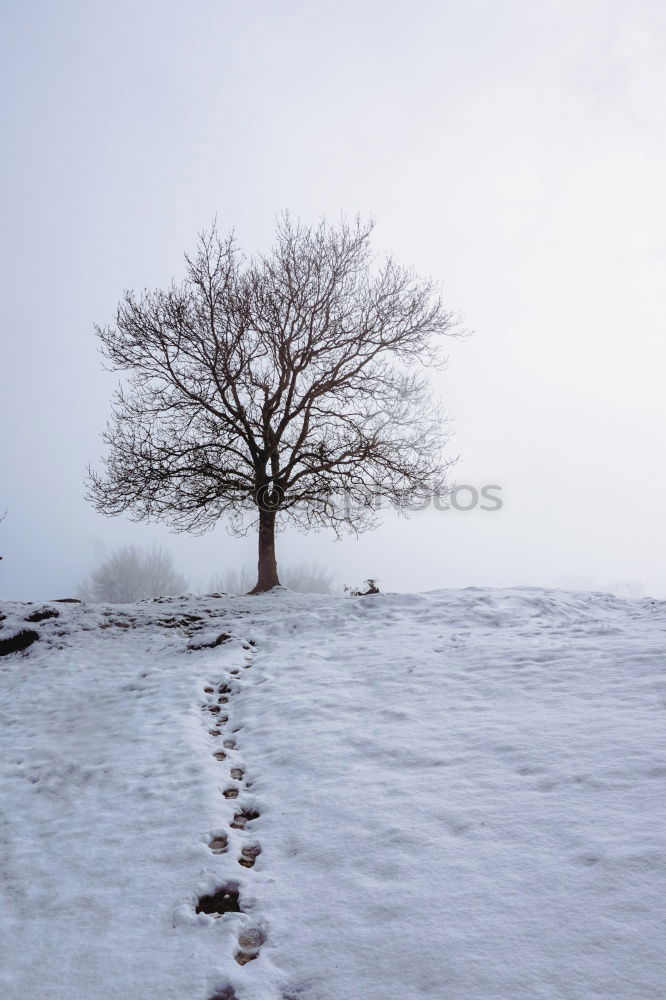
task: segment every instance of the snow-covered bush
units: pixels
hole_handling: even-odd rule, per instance
[[[188,584],[187,578],[176,569],[172,555],[156,546],[149,550],[143,550],[135,546],[128,545],[116,548],[79,588],[79,595],[90,602],[131,603],[144,598],[164,596],[177,596],[184,593]]]

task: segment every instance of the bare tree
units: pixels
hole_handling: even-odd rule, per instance
[[[90,471],[89,497],[98,510],[113,516],[128,511],[136,519],[162,519],[179,531],[205,532],[226,514],[232,531],[243,533],[258,523],[259,551],[257,593],[279,584],[275,552],[276,515],[306,529],[327,526],[359,532],[377,523],[377,498],[400,504],[406,495],[418,499],[445,488],[444,425],[441,411],[431,398],[427,369],[441,363],[439,337],[456,332],[451,314],[444,309],[435,285],[387,259],[372,268],[371,223],[301,226],[285,216],[278,225],[275,245],[268,254],[245,261],[232,235],[220,240],[214,228],[200,237],[195,255],[187,258],[186,281],[169,289],[123,294],[114,325],[96,329],[112,369],[129,373],[125,384],[116,392],[113,415],[104,436],[108,449],[105,474]]]
[[[157,547],[145,551],[135,546],[122,546],[115,549],[79,589],[80,597],[95,602],[130,603],[150,597],[173,596],[183,594],[187,587],[187,579],[177,571],[171,554]]]
[[[313,563],[301,563],[293,565],[287,565],[281,569],[280,574],[283,585],[289,589],[298,593],[311,593],[332,594],[336,591],[334,574],[325,568]],[[243,594],[249,592],[255,582],[255,577],[252,570],[246,566],[241,569],[232,569],[222,574],[214,576],[211,580],[209,589],[213,591],[232,594]]]

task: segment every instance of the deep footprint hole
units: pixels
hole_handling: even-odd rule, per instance
[[[239,889],[234,885],[228,885],[222,886],[210,894],[202,895],[197,902],[196,909],[197,914],[203,913],[211,915],[220,915],[230,912],[241,912],[239,901]]]

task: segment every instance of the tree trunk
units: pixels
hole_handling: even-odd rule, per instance
[[[258,558],[258,579],[257,583],[250,593],[255,594],[261,593],[280,585],[275,555],[275,521],[276,515],[275,511],[259,510]]]

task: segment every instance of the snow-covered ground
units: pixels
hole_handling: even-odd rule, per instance
[[[112,607],[50,603],[59,616],[25,623],[41,606],[4,604],[0,644],[21,629],[34,629],[41,637],[24,652],[0,657],[2,709],[0,995],[10,1000],[209,1000],[586,1000],[662,1000],[666,995],[666,737],[666,603],[532,589],[472,590],[351,598],[302,597],[279,590],[263,597],[190,599]]]

